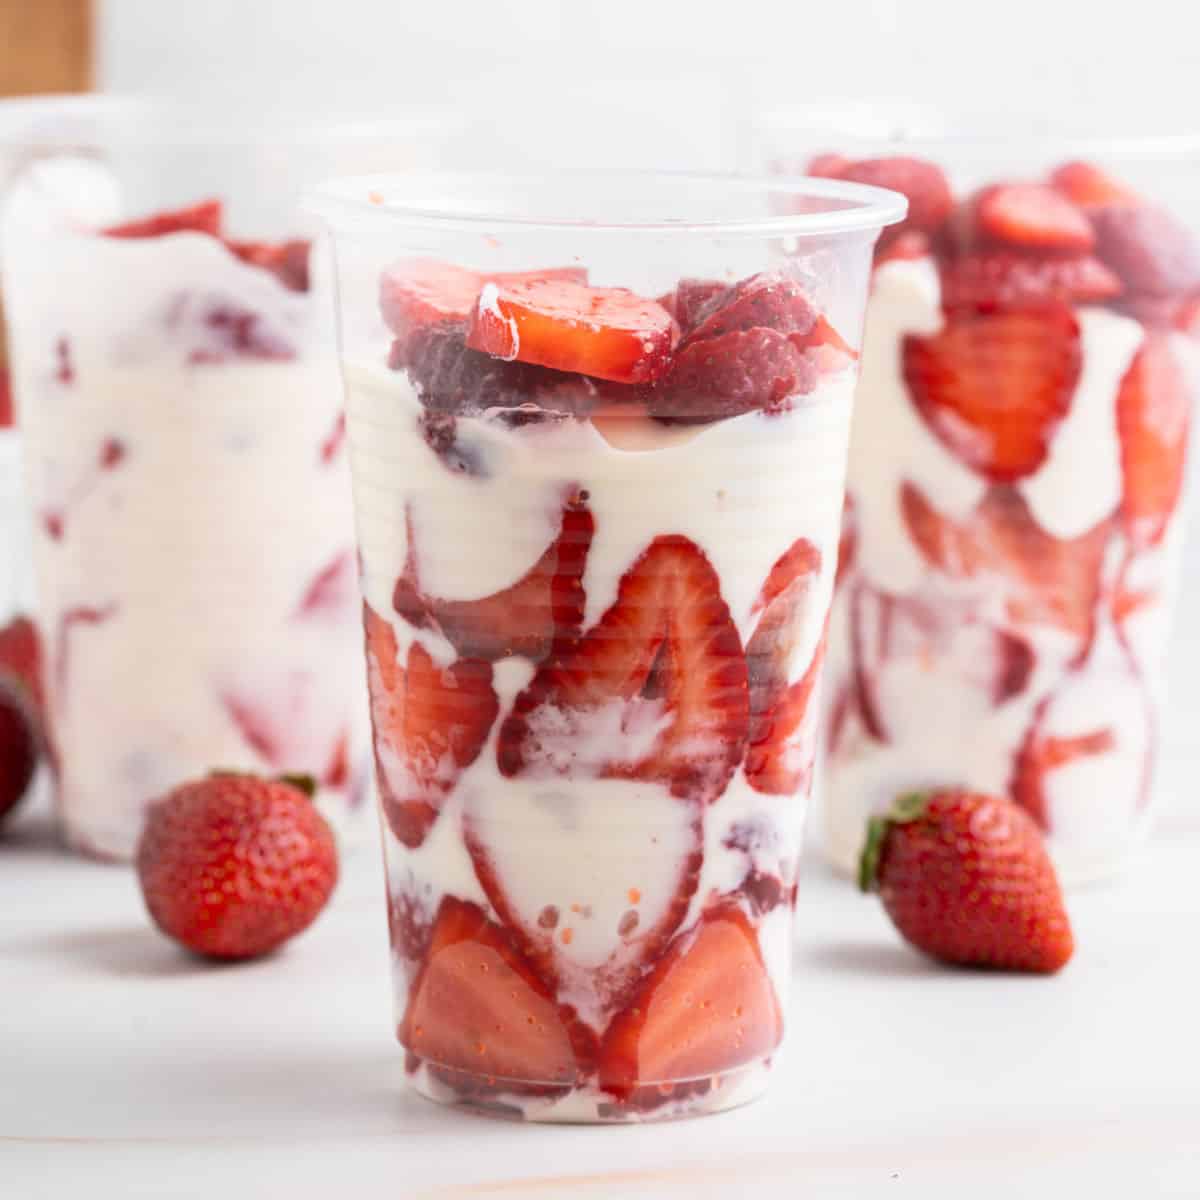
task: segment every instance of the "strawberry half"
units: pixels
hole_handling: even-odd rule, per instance
[[[656,380],[667,370],[679,330],[671,316],[660,304],[620,288],[593,288],[571,281],[540,279],[521,282],[490,282],[485,284],[473,309],[466,339],[469,347],[504,360],[515,360],[620,383],[642,383]]]
[[[1060,192],[1049,186],[1035,183],[1005,183],[984,188],[974,199],[974,216],[980,236],[1025,250],[1067,253],[1087,253],[1095,246],[1095,234],[1086,213]]]
[[[569,1087],[580,1080],[592,1053],[589,1033],[560,1005],[502,927],[490,921],[477,905],[446,895],[439,906],[428,940],[423,962],[409,992],[408,1002],[398,1032],[400,1041],[412,1054],[445,1072],[451,1082],[471,1083],[456,1076],[483,1077],[498,1092],[541,1093]]]
[[[1132,540],[1141,547],[1159,543],[1179,502],[1184,482],[1192,405],[1190,383],[1171,345],[1169,336],[1150,332],[1127,371],[1117,396],[1117,427],[1120,439],[1123,480],[1121,518]]]
[[[515,654],[540,663],[558,641],[577,633],[583,622],[585,602],[582,578],[594,530],[594,520],[584,501],[575,496],[564,505],[559,533],[525,575],[512,586],[478,600],[456,601],[429,596],[420,589],[417,551],[411,515],[409,521],[408,553],[405,571],[395,585],[393,600],[395,610],[416,628],[435,628],[453,645],[458,655],[495,661]]]
[[[418,641],[411,642],[405,666],[399,665],[397,640],[391,625],[364,602],[364,620],[370,701],[379,792],[385,817],[397,838],[412,849],[422,844],[462,771],[477,759],[498,713],[498,700],[492,685],[492,665],[477,659],[459,659],[446,668],[438,666]]]
[[[901,511],[910,536],[928,563],[957,579],[977,578],[984,589],[994,589],[999,581],[1003,584],[1008,612],[1014,623],[1049,623],[1076,635],[1084,644],[1090,637],[1100,594],[1102,562],[1112,527],[1106,520],[1075,539],[1057,539],[1042,530],[1018,492],[1009,488],[991,488],[969,520],[959,524],[939,513],[913,484],[905,483],[901,492]]]
[[[155,237],[184,232],[202,233],[219,238],[221,234],[222,216],[222,202],[217,199],[210,199],[191,206],[160,213],[111,226],[100,231],[104,237],[138,239]]]
[[[584,268],[561,268],[532,272],[487,273],[428,258],[412,258],[399,261],[385,270],[380,281],[380,308],[385,324],[402,339],[416,328],[450,322],[466,322],[475,306],[484,284],[490,280],[497,283],[533,280],[555,280],[586,284],[587,274]]]
[[[1051,172],[1049,179],[1051,186],[1077,205],[1086,208],[1115,202],[1122,203],[1137,203],[1137,196],[1130,189],[1116,181],[1092,164],[1081,161],[1073,161],[1062,164]]]
[[[889,916],[904,938],[928,955],[948,963],[1051,974],[1062,968],[1073,955],[1074,942],[1056,874],[1037,828],[1027,813],[1005,799],[960,791],[904,796],[887,813],[871,819],[859,869],[863,891],[878,891]]]
[[[678,937],[647,978],[630,1006],[613,1020],[602,1041],[599,1054],[599,1085],[631,1106],[655,1105],[671,1098],[671,1085],[703,1080],[744,1067],[774,1052],[782,1037],[782,1013],[754,931],[744,911],[729,902],[708,908],[694,929]]]
[[[747,667],[738,632],[720,592],[720,580],[700,548],[680,535],[658,537],[623,576],[615,602],[586,635],[559,648],[519,696],[500,731],[497,754],[501,772],[507,777],[529,774],[635,779],[667,785],[676,796],[703,804],[713,802],[723,791],[745,750],[748,718]],[[585,731],[614,717],[622,732],[612,758],[607,746],[593,749]],[[641,747],[648,730],[659,729],[648,752]],[[648,684],[655,695],[645,696]]]
[[[1069,306],[1059,303],[1034,309],[988,314],[950,316],[942,330],[930,336],[908,335],[903,344],[903,374],[915,407],[931,431],[960,461],[995,482],[1009,482],[1034,473],[1046,458],[1054,430],[1069,410],[1082,367],[1079,325]]]

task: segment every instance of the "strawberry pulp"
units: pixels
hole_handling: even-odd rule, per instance
[[[730,554],[732,536],[703,528],[689,502],[671,497],[654,521],[622,522],[620,506],[686,481],[664,450],[704,436],[788,444],[827,404],[843,420],[850,393],[824,384],[852,380],[858,352],[793,272],[780,266],[735,281],[689,277],[655,299],[618,287],[595,287],[579,268],[503,273],[411,258],[384,271],[378,300],[398,392],[384,418],[403,430],[413,481],[393,491],[398,504],[392,556],[364,547],[365,623],[378,785],[385,825],[393,950],[405,981],[398,1032],[420,1088],[473,1106],[623,1120],[723,1107],[744,1079],[758,1078],[783,1035],[780,960],[796,890],[796,805],[810,788],[827,601],[838,555],[835,523],[781,505]],[[758,513],[760,492],[735,501],[714,485],[699,502],[714,512]],[[635,431],[640,454],[625,455],[620,430]],[[508,522],[489,519],[488,503],[512,512]]]

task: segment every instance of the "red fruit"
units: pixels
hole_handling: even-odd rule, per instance
[[[530,272],[485,273],[435,259],[415,258],[398,261],[384,272],[380,284],[380,307],[386,325],[402,339],[415,328],[448,322],[465,322],[470,317],[485,282],[512,283],[524,281],[553,280],[586,284],[587,270],[572,267]]]
[[[987,312],[999,309],[1020,309],[1039,308],[1051,302],[1082,304],[1103,302],[1118,296],[1123,289],[1119,277],[1094,256],[1060,257],[1036,257],[1004,250],[987,250],[949,258],[940,264],[943,309],[950,313],[959,310]]]
[[[598,289],[567,281],[537,280],[485,285],[472,314],[466,340],[469,347],[505,360],[516,360],[621,383],[642,383],[658,379],[668,368],[679,328],[660,304],[620,288]]]
[[[411,988],[399,1032],[400,1041],[414,1055],[449,1074],[484,1077],[501,1092],[538,1092],[569,1087],[580,1079],[592,1055],[592,1039],[570,1011],[556,1003],[551,991],[519,952],[505,930],[487,919],[476,905],[446,895],[438,909],[423,962]]]
[[[211,365],[225,363],[232,359],[245,358],[255,360],[284,361],[294,359],[297,352],[290,331],[280,327],[264,314],[245,307],[238,302],[201,293],[181,293],[167,311],[164,325],[171,339],[181,343],[187,350],[186,361],[194,365]]]
[[[1105,728],[1069,736],[1042,735],[1036,720],[1017,753],[1012,786],[1012,798],[1044,829],[1049,829],[1048,808],[1044,791],[1045,775],[1086,756],[1108,754],[1117,747],[1112,729]]]
[[[939,166],[920,159],[902,155],[854,161],[839,172],[838,178],[902,192],[909,200],[908,213],[904,221],[886,231],[885,241],[893,241],[902,232],[914,230],[931,234],[938,231],[953,211],[954,200],[948,181]]]
[[[634,1105],[671,1097],[669,1085],[697,1081],[744,1067],[774,1052],[782,1037],[782,1013],[751,923],[739,908],[727,902],[708,909],[692,931],[679,935],[648,976],[631,1005],[615,1018],[603,1038],[599,1056],[599,1086]]]
[[[816,384],[817,366],[789,336],[763,327],[690,342],[678,352],[668,375],[642,397],[650,414],[687,423],[702,423],[734,417],[755,410],[777,413],[790,409],[792,397],[809,393]]]
[[[1184,482],[1191,415],[1192,397],[1188,378],[1174,352],[1168,335],[1149,333],[1121,383],[1117,401],[1117,426],[1120,439],[1123,480],[1123,492],[1120,515],[1132,540],[1141,547],[1159,543],[1178,504]]]
[[[119,238],[146,238],[184,232],[196,232],[220,238],[222,219],[222,204],[220,200],[210,199],[189,207],[164,212],[147,217],[111,226],[101,231],[104,236]]]
[[[1094,165],[1079,160],[1062,164],[1050,173],[1050,183],[1056,190],[1081,207],[1088,208],[1113,202],[1137,202],[1137,197],[1132,191],[1105,174]]]
[[[1083,210],[1059,192],[1048,186],[1034,183],[995,184],[982,190],[974,200],[974,215],[980,235],[1025,250],[1070,253],[1088,253],[1095,244],[1095,235],[1088,217]]]
[[[858,529],[857,508],[852,494],[847,490],[844,499],[835,582],[835,588],[840,587],[845,579],[854,569],[857,557]]]
[[[1200,288],[1200,247],[1189,229],[1163,209],[1134,202],[1114,202],[1094,208],[1090,214],[1096,234],[1096,254],[1120,276],[1129,292],[1161,296],[1173,296],[1192,292]]]
[[[898,234],[886,239],[882,245],[877,245],[873,263],[877,268],[887,262],[895,260],[914,261],[929,257],[932,253],[932,245],[929,235],[921,231],[904,229]]]
[[[822,153],[811,159],[805,170],[808,175],[812,176],[837,179],[842,177],[844,172],[853,165],[853,161],[845,156],[835,153]]]
[[[334,836],[304,790],[292,783],[238,775],[216,775],[180,786],[150,806],[136,857],[138,877],[150,916],[163,932],[198,954],[224,959],[246,959],[267,953],[310,925],[325,905],[339,877]]]
[[[897,801],[889,813],[870,820],[860,867],[860,883],[864,891],[878,890],[888,915],[905,939],[928,955],[948,963],[1042,973],[1058,972],[1073,955],[1074,941],[1056,875],[1037,828],[1027,813],[1005,799],[958,790],[906,796]]]
[[[814,732],[806,726],[806,720],[814,711],[812,701],[823,663],[826,642],[823,636],[803,677],[756,711],[752,694],[751,729],[745,762],[745,772],[748,784],[755,790],[764,794],[793,796],[810,781],[814,758]]]
[[[0,819],[4,818],[27,794],[44,747],[45,723],[42,681],[42,654],[36,630],[28,618],[14,618],[0,632]]]
[[[1044,532],[1017,491],[1006,488],[992,488],[966,523],[958,524],[939,513],[913,484],[905,483],[901,491],[901,510],[911,538],[930,564],[958,579],[978,578],[983,589],[994,589],[998,581],[1003,584],[1010,619],[1017,623],[1050,623],[1086,640],[1092,631],[1100,591],[1103,560],[1111,525],[1106,520],[1075,539],[1058,539]]]
[[[1046,458],[1054,429],[1069,410],[1082,367],[1079,324],[1067,305],[1052,304],[1036,309],[989,314],[951,316],[941,331],[929,336],[907,335],[903,347],[903,374],[917,410],[938,439],[965,464],[996,482],[1012,481],[1034,473]]]
[[[666,784],[676,796],[704,804],[721,795],[745,750],[748,716],[747,667],[736,627],[720,594],[720,580],[700,548],[682,536],[659,536],[623,576],[615,603],[585,636],[558,649],[518,697],[498,736],[498,762],[506,777],[527,774],[638,779]],[[598,719],[611,719],[612,705],[621,706],[621,730],[643,730],[669,717],[649,751],[636,758],[613,761],[590,749],[586,731]],[[630,746],[643,739],[631,734]],[[645,696],[648,683],[655,696]]]
[[[462,771],[478,758],[498,713],[498,700],[492,685],[492,666],[477,659],[459,659],[442,669],[417,640],[411,643],[404,668],[399,664],[397,639],[391,625],[364,602],[364,622],[372,721],[381,806],[395,836],[412,849],[422,844]]]
[[[6,366],[0,363],[0,429],[11,428],[15,423],[15,407],[12,395],[10,374]]]
[[[320,615],[336,616],[345,612],[355,596],[353,555],[349,549],[339,552],[315,575],[302,596],[296,615],[303,617]]]
[[[663,294],[657,301],[674,317],[685,336],[693,329],[700,316],[713,300],[727,291],[729,285],[716,280],[684,279],[679,282],[674,292]]]
[[[681,346],[705,339],[717,338],[729,333],[768,328],[783,334],[805,335],[812,331],[818,315],[798,282],[777,270],[756,274],[718,292],[695,312],[689,333]]]
[[[276,243],[237,241],[226,239],[225,244],[230,251],[242,261],[270,272],[289,290],[304,293],[310,289],[309,265],[311,242],[305,239],[297,239]]]
[[[576,496],[564,505],[559,533],[521,580],[501,591],[473,601],[452,601],[431,596],[420,589],[417,548],[411,519],[409,523],[408,555],[404,573],[396,583],[393,598],[395,610],[416,628],[434,628],[448,639],[459,655],[493,661],[515,655],[541,662],[557,642],[578,632],[583,622],[585,602],[582,577],[594,530],[594,520],[585,503]]]

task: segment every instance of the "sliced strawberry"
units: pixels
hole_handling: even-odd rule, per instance
[[[1013,800],[1031,814],[1042,829],[1049,829],[1046,799],[1044,793],[1044,778],[1047,773],[1086,756],[1107,754],[1115,748],[1115,738],[1112,730],[1105,728],[1067,737],[1039,736],[1035,726],[1029,732],[1018,753],[1012,786]]]
[[[941,331],[930,336],[907,335],[903,347],[903,373],[916,409],[939,440],[966,465],[996,482],[1012,481],[1034,473],[1045,460],[1055,428],[1069,410],[1082,367],[1079,324],[1068,305],[1052,304],[1037,309],[951,317]]]
[[[899,191],[907,197],[909,204],[908,213],[904,221],[885,230],[880,242],[885,246],[893,242],[906,231],[917,231],[932,235],[940,229],[954,209],[953,195],[945,175],[937,165],[920,159],[906,156],[892,156],[855,161],[842,168],[836,178]]]
[[[12,395],[10,374],[6,366],[0,363],[0,429],[11,428],[15,423],[15,407]]]
[[[321,441],[319,451],[319,459],[322,464],[328,465],[336,459],[345,443],[346,435],[346,421],[344,411],[339,411],[329,432]]]
[[[646,979],[634,1002],[613,1021],[600,1044],[599,1085],[624,1101],[639,1104],[644,1089],[651,1101],[655,1091],[669,1093],[670,1085],[698,1080],[744,1067],[774,1052],[782,1036],[782,1013],[754,931],[743,911],[727,902],[708,909],[694,929],[679,936]]]
[[[966,523],[958,524],[938,512],[914,485],[906,482],[901,491],[901,510],[911,537],[929,563],[957,579],[977,578],[984,589],[992,589],[1002,581],[1009,617],[1016,623],[1049,623],[1087,640],[1093,627],[1100,591],[1103,560],[1111,526],[1107,520],[1075,539],[1058,539],[1044,532],[1017,491],[1007,488],[992,488]]]
[[[847,490],[844,499],[835,582],[835,586],[840,588],[844,580],[854,569],[856,563],[858,542],[858,526],[857,507],[852,494]]]
[[[101,231],[104,236],[135,239],[155,237],[182,232],[195,232],[217,237],[221,237],[222,213],[222,202],[217,199],[210,199],[188,207],[164,212],[108,227]]]
[[[383,811],[395,835],[406,845],[414,848],[423,842],[462,771],[478,758],[498,713],[498,699],[492,687],[492,665],[476,659],[459,659],[446,668],[439,667],[417,640],[410,645],[405,668],[399,665],[397,640],[391,625],[364,602],[368,679],[379,789]]]
[[[655,416],[688,423],[703,423],[730,418],[758,410],[774,414],[789,410],[793,397],[810,393],[817,382],[817,365],[786,335],[770,329],[758,328],[690,342],[677,353],[668,375],[642,397],[648,412]]]
[[[27,795],[45,744],[45,719],[41,646],[35,627],[27,618],[17,617],[0,630],[0,820]]]
[[[837,179],[842,177],[844,172],[854,164],[852,160],[838,153],[826,152],[815,156],[807,164],[805,172],[811,176]]]
[[[232,253],[244,262],[270,272],[289,290],[304,293],[310,289],[310,277],[309,266],[311,242],[305,239],[296,239],[278,243],[238,241],[226,239],[225,244]]]
[[[1117,427],[1120,438],[1123,481],[1121,516],[1134,543],[1143,546],[1159,543],[1179,501],[1184,482],[1192,403],[1192,396],[1187,375],[1172,348],[1169,336],[1151,333],[1147,337],[1123,378],[1117,400]]]
[[[445,322],[464,322],[468,320],[486,281],[513,283],[532,280],[554,280],[586,284],[588,274],[584,268],[560,268],[541,271],[497,273],[489,274],[443,261],[424,258],[412,258],[396,262],[383,273],[380,284],[380,307],[386,325],[399,337],[406,337],[413,329]]]
[[[974,215],[979,232],[983,237],[1025,250],[1070,253],[1087,253],[1095,246],[1095,235],[1086,212],[1053,187],[1035,183],[1005,183],[984,188],[974,199]]]
[[[806,719],[815,711],[812,700],[821,671],[825,652],[825,640],[823,636],[808,668],[800,680],[780,692],[772,692],[768,700],[760,693],[760,707],[756,708],[754,688],[751,697],[751,731],[745,759],[745,772],[748,784],[758,792],[774,795],[795,795],[810,783],[815,755],[815,730],[806,728]]]
[[[1005,250],[986,250],[948,258],[940,263],[943,308],[949,312],[960,310],[986,312],[998,309],[1018,309],[1036,307],[1055,301],[1080,304],[1104,302],[1118,296],[1123,286],[1118,276],[1094,256],[1052,257],[1032,256]]]
[[[472,312],[467,338],[467,346],[505,360],[516,360],[621,383],[641,383],[656,380],[668,369],[679,330],[670,314],[656,302],[619,288],[598,289],[567,281],[539,280],[530,282],[486,283]]]
[[[1059,192],[1078,205],[1085,208],[1116,202],[1137,202],[1137,196],[1129,189],[1110,177],[1092,164],[1081,161],[1073,161],[1062,164],[1051,172],[1049,179],[1052,186]]]
[[[393,600],[396,611],[417,628],[435,628],[450,641],[459,655],[493,661],[515,655],[541,662],[556,643],[577,633],[582,625],[585,602],[582,578],[595,524],[585,502],[576,494],[564,504],[559,532],[544,552],[520,580],[502,591],[471,601],[446,600],[423,593],[419,584],[418,553],[411,519],[405,572],[395,585]]]
[[[354,596],[354,567],[352,552],[348,549],[336,553],[334,557],[318,571],[307,587],[297,610],[297,615],[302,617],[319,615],[335,617],[340,614],[345,613]]]
[[[700,315],[715,298],[727,291],[728,285],[715,280],[685,278],[680,281],[674,291],[659,297],[658,302],[674,317],[685,336],[693,329]]]
[[[783,334],[807,335],[814,329],[818,315],[798,282],[779,270],[760,273],[742,280],[716,294],[694,313],[685,344],[719,337],[732,332],[746,332],[757,329],[770,329]]]
[[[500,770],[507,778],[524,774],[638,779],[666,784],[676,796],[703,804],[715,800],[724,790],[745,749],[748,715],[747,668],[737,629],[720,594],[720,580],[700,548],[677,534],[658,537],[623,576],[615,603],[583,638],[560,648],[517,699],[499,734],[498,755]],[[625,735],[611,750],[585,735],[597,721],[611,721],[614,704],[620,712],[619,727]],[[643,693],[665,640],[669,644],[668,677],[657,680],[663,696],[648,700]],[[665,721],[648,752],[642,747],[646,731]]]
[[[1090,214],[1097,238],[1096,254],[1120,276],[1129,292],[1160,296],[1173,296],[1193,292],[1200,288],[1200,247],[1190,230],[1165,210],[1145,204],[1114,202],[1094,208]]]
[[[798,586],[806,588],[811,582],[813,575],[820,570],[821,556],[819,549],[808,539],[802,537],[797,539],[773,565],[753,606],[752,613],[766,609],[786,593]]]
[[[932,253],[932,243],[928,234],[918,230],[902,230],[900,233],[886,240],[882,246],[877,246],[874,258],[874,264],[876,268],[890,261],[914,261],[929,257]]]
[[[489,920],[478,906],[447,895],[441,902],[428,941],[423,962],[411,988],[398,1036],[403,1045],[420,1059],[449,1073],[482,1078],[499,1092],[538,1092],[568,1087],[576,1083],[587,1068],[592,1040],[568,1010],[557,1004],[549,988],[519,952],[505,930]]]

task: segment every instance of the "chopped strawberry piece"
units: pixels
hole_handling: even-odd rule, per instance
[[[780,271],[768,271],[746,278],[716,294],[694,313],[688,335],[683,345],[736,332],[746,332],[758,329],[770,329],[783,334],[807,335],[814,329],[818,315],[798,282]]]
[[[943,308],[948,312],[963,310],[980,312],[1037,307],[1053,302],[1084,304],[1107,301],[1119,295],[1123,289],[1120,278],[1093,255],[1066,257],[1037,257],[1005,250],[988,250],[950,257],[940,263]]]
[[[932,255],[932,243],[928,234],[915,230],[902,230],[899,234],[887,239],[882,246],[877,245],[874,257],[874,264],[876,268],[890,261],[916,261]]]
[[[641,383],[655,380],[667,370],[679,329],[669,314],[660,304],[620,288],[599,289],[568,281],[540,280],[485,284],[471,318],[466,345],[504,360],[515,360],[620,383]]]
[[[101,231],[104,236],[135,239],[154,237],[183,232],[192,232],[221,237],[222,205],[220,200],[210,199],[189,207],[164,212],[147,217],[111,226]]]
[[[586,269],[570,267],[527,272],[485,273],[435,259],[413,258],[397,262],[384,272],[380,286],[380,307],[386,326],[403,339],[415,328],[443,323],[467,321],[475,307],[484,284],[490,280],[498,284],[547,280],[587,284]]]
[[[181,344],[187,363],[194,365],[218,365],[234,359],[281,361],[294,359],[298,353],[290,331],[267,314],[248,308],[239,301],[224,296],[204,293],[180,293],[165,312],[165,325],[169,338]]]
[[[249,264],[270,272],[289,290],[304,293],[310,289],[309,265],[311,242],[305,239],[297,239],[276,243],[237,241],[226,239],[225,244],[236,257]]]
[[[423,842],[461,772],[479,756],[498,711],[498,700],[492,685],[492,666],[477,659],[459,659],[446,668],[438,666],[419,642],[410,644],[405,668],[399,664],[397,642],[393,628],[364,602],[364,620],[368,666],[368,679],[379,789],[383,811],[395,835],[406,845],[414,848]]]
[[[811,159],[806,168],[806,173],[812,176],[837,179],[842,177],[845,171],[853,165],[852,160],[840,154],[829,152],[820,154]]]
[[[880,241],[886,244],[895,241],[903,232],[916,231],[932,234],[938,231],[953,211],[955,200],[943,171],[933,163],[907,156],[891,156],[852,162],[838,173],[837,178],[898,191],[907,197],[909,204],[908,213],[904,221],[887,229]]]
[[[1092,631],[1101,584],[1101,568],[1110,530],[1107,520],[1075,539],[1060,540],[1044,532],[1017,491],[1007,488],[992,488],[968,521],[960,525],[939,513],[913,484],[905,483],[901,493],[901,511],[912,539],[930,564],[958,579],[978,578],[984,587],[994,587],[998,578],[1004,583],[1011,620],[1020,623],[1051,623],[1086,640]]]
[[[1123,379],[1117,399],[1117,425],[1120,441],[1123,476],[1122,519],[1133,541],[1141,547],[1159,542],[1180,499],[1184,482],[1192,403],[1188,378],[1171,345],[1169,335],[1149,333]]]
[[[692,1081],[735,1070],[771,1054],[782,1037],[782,1013],[751,924],[742,910],[727,902],[708,909],[694,929],[679,936],[646,979],[633,1003],[615,1018],[604,1037],[599,1058],[599,1085],[625,1101],[638,1103],[640,1090],[654,1091],[676,1082]]]
[[[522,956],[505,930],[488,919],[477,905],[447,895],[441,902],[428,941],[423,962],[411,988],[399,1032],[400,1041],[414,1056],[451,1073],[485,1077],[503,1092],[526,1092],[569,1087],[579,1080],[591,1055],[591,1038],[569,1011],[556,1003],[552,992]]]
[[[328,615],[335,616],[344,612],[353,599],[354,589],[353,559],[350,549],[338,552],[313,578],[304,593],[297,611],[298,616]]]
[[[540,409],[574,415],[585,415],[597,401],[597,385],[589,379],[522,362],[508,362],[466,347],[464,324],[447,322],[438,325],[419,327],[395,343],[390,367],[406,370],[423,406],[437,413],[478,415],[486,411],[535,405]]]
[[[726,333],[720,337],[691,341],[678,352],[668,375],[642,397],[650,414],[682,422],[703,423],[734,417],[759,410],[774,414],[789,410],[793,397],[811,392],[817,381],[817,365],[787,335],[765,328]]]
[[[1082,367],[1079,324],[1068,306],[1054,303],[1035,310],[952,316],[940,332],[927,336],[909,335],[903,343],[903,374],[917,410],[938,439],[965,464],[997,483],[1012,481],[1034,473],[1045,460],[1055,428],[1069,410]]]
[[[683,536],[669,535],[657,538],[623,576],[616,601],[587,635],[556,652],[517,698],[499,736],[498,759],[501,772],[508,777],[526,774],[629,778],[666,784],[676,796],[703,804],[719,797],[744,753],[748,718],[747,666],[736,627],[720,594],[720,581],[701,549]],[[656,721],[666,721],[648,752],[641,753],[641,739],[629,734],[629,748],[638,743],[639,753],[615,762],[601,750],[589,751],[585,730],[611,713],[619,705],[621,730],[653,729]],[[667,675],[655,682],[662,695],[649,700],[643,693],[657,663]],[[664,640],[669,646],[669,657],[659,659]]]
[[[578,632],[583,622],[585,600],[582,577],[594,529],[594,520],[584,501],[575,496],[564,505],[559,533],[525,575],[509,588],[474,601],[443,600],[420,591],[418,557],[411,519],[409,523],[408,556],[405,571],[396,584],[393,599],[395,610],[416,628],[435,628],[452,644],[459,655],[493,661],[516,654],[540,663],[556,644]]]
[[[728,285],[716,280],[692,279],[681,279],[674,292],[659,297],[658,302],[674,317],[685,336],[693,329],[704,309],[718,296],[726,292]]]
[[[797,539],[772,567],[752,609],[752,613],[766,609],[787,592],[799,586],[806,588],[811,582],[812,576],[820,569],[821,557],[820,550],[804,537]]]
[[[793,796],[810,782],[815,754],[815,730],[806,730],[806,720],[814,711],[812,700],[824,660],[825,640],[823,636],[803,677],[780,692],[774,692],[768,700],[761,691],[757,708],[754,688],[751,693],[751,729],[745,762],[746,781],[759,793]]]
[[[980,234],[987,238],[1026,250],[1049,252],[1087,253],[1095,246],[1095,235],[1086,213],[1069,199],[1049,186],[1033,183],[1007,183],[984,188],[974,200],[974,216]]]
[[[1012,785],[1013,800],[1028,812],[1043,830],[1049,828],[1047,805],[1044,790],[1045,775],[1083,757],[1106,754],[1115,749],[1116,741],[1112,729],[1099,729],[1072,736],[1040,736],[1036,721],[1018,752]]]
[[[1124,203],[1137,203],[1136,194],[1101,171],[1098,167],[1083,161],[1072,161],[1061,165],[1050,173],[1050,183],[1059,192],[1081,207],[1088,208],[1113,202]]]
[[[1161,296],[1172,296],[1196,291],[1200,286],[1200,246],[1188,228],[1163,209],[1138,203],[1109,203],[1093,209],[1090,215],[1097,235],[1096,254],[1120,276],[1129,292]]]

